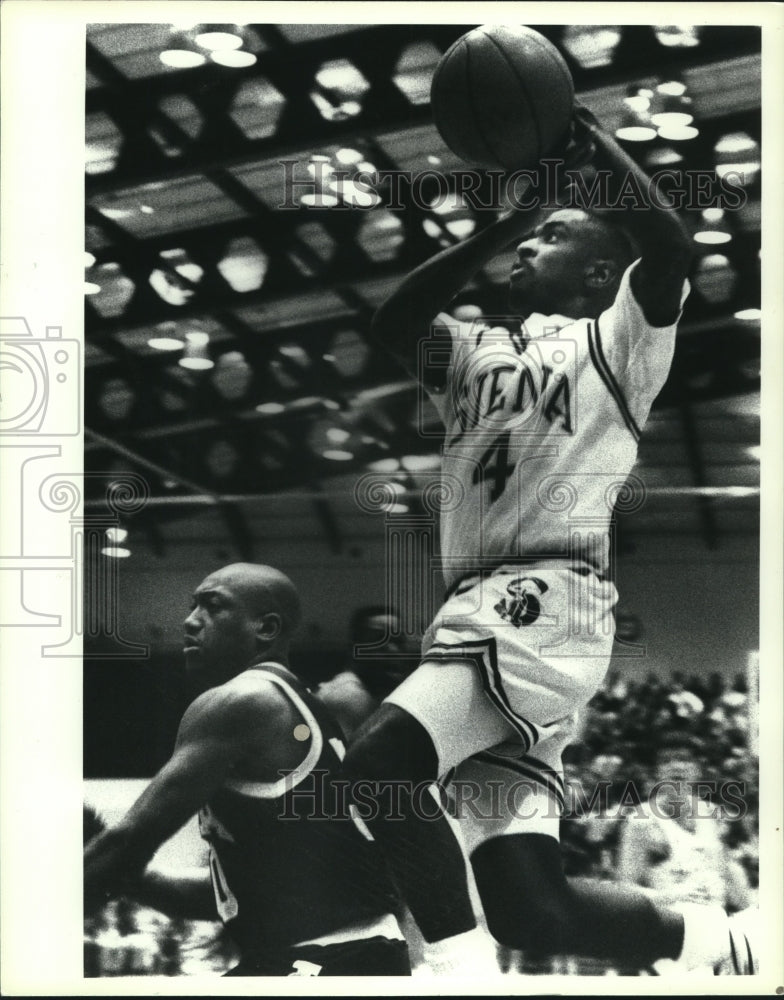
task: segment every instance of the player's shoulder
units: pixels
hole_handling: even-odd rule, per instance
[[[183,723],[187,725],[208,725],[213,729],[241,731],[247,729],[255,729],[278,716],[288,703],[278,684],[261,670],[247,670],[222,684],[206,691],[193,702],[183,717]]]

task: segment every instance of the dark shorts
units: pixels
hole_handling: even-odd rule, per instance
[[[298,947],[273,955],[243,957],[238,965],[224,975],[229,976],[409,976],[411,972],[407,946],[404,941],[378,937],[374,937],[325,946],[311,945]]]

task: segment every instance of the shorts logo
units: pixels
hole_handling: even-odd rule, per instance
[[[543,581],[537,578],[525,577],[518,577],[506,587],[511,600],[504,598],[493,608],[503,620],[508,621],[516,628],[533,624],[539,617],[541,610],[539,599],[549,588]],[[534,585],[535,591],[527,585]]]

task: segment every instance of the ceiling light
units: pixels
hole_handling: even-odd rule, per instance
[[[161,62],[168,67],[177,69],[194,68],[202,65],[207,61],[204,55],[192,49],[184,47],[182,48],[175,47],[162,51],[159,57]]]
[[[276,402],[266,402],[256,406],[256,411],[265,415],[277,415],[285,411],[285,407],[282,403]]]
[[[656,127],[687,126],[693,122],[693,116],[691,106],[691,100],[685,93],[686,87],[679,81],[671,81],[657,86],[654,98],[654,106],[651,111],[651,120]]]
[[[761,309],[754,307],[739,309],[734,314],[735,318],[744,322],[759,322],[761,319]]]
[[[694,240],[700,243],[708,245],[717,245],[729,242],[732,236],[724,220],[724,213],[723,209],[715,207],[704,209],[701,214],[701,220],[694,235]]]
[[[666,47],[678,47],[689,48],[699,45],[699,28],[695,26],[669,25],[654,26],[654,32],[659,43]]]
[[[114,545],[123,543],[128,538],[128,532],[126,529],[119,527],[111,527],[106,529],[106,540]]]
[[[615,132],[616,137],[624,141],[637,142],[648,141],[656,138],[656,130],[652,123],[650,113],[650,105],[653,92],[647,88],[633,89],[624,99],[624,110],[620,124]]]
[[[363,161],[363,154],[358,150],[351,148],[341,148],[335,153],[335,158],[340,164],[349,166],[351,165],[355,165]]]
[[[351,97],[355,98],[360,97],[369,89],[370,85],[359,69],[346,59],[338,59],[324,63],[316,74],[315,79],[318,84],[326,90],[335,93],[342,98]]]
[[[94,295],[98,294],[101,290],[101,286],[93,282],[88,281],[84,283],[84,295]]]
[[[199,371],[208,370],[214,367],[214,362],[209,358],[207,350],[209,342],[209,334],[199,331],[194,331],[186,334],[186,341],[184,354],[177,363],[182,367],[190,370]]]
[[[331,427],[326,430],[326,436],[330,443],[339,444],[345,443],[351,436],[349,432],[343,428],[335,427]]]
[[[210,57],[212,61],[220,65],[232,68],[243,68],[254,65],[257,61],[257,57],[253,53],[243,50],[228,50],[226,51],[216,51],[211,53]]]
[[[131,554],[130,550],[126,548],[114,546],[108,546],[101,549],[101,554],[107,557],[114,558],[128,558]]]
[[[683,162],[683,156],[672,148],[668,146],[651,149],[647,154],[645,158],[645,164],[650,168],[660,168],[673,166]]]
[[[569,25],[564,29],[563,40],[563,45],[573,58],[585,69],[590,69],[609,65],[612,63],[615,50],[621,40],[621,28],[613,25],[597,25],[593,26],[577,25]]]
[[[411,43],[404,48],[395,65],[392,81],[412,105],[426,105],[430,99],[430,88],[433,74],[441,56],[439,49],[431,41],[420,41]]]
[[[84,265],[86,269],[90,268],[95,264],[96,260],[95,256],[91,253],[85,250],[84,257]]]
[[[348,461],[352,460],[354,456],[351,452],[339,449],[327,449],[322,452],[322,456],[327,459],[334,461]]]
[[[683,124],[679,125],[673,124],[669,124],[658,127],[657,132],[660,137],[670,141],[686,141],[695,138],[699,135],[699,131],[695,126]]]
[[[184,341],[171,337],[154,337],[147,340],[148,346],[156,350],[163,351],[174,351],[182,349],[185,345]]]
[[[196,34],[194,39],[197,44],[206,49],[213,51],[221,51],[239,49],[243,43],[242,37],[232,31],[220,30],[208,30]]]
[[[339,205],[339,198],[331,194],[318,192],[314,193],[304,193],[300,198],[300,204],[307,207],[326,208],[331,208]]]
[[[686,86],[682,81],[676,80],[661,82],[656,88],[656,91],[661,94],[667,96],[681,97],[685,95],[686,91]]]
[[[396,458],[384,458],[368,463],[367,468],[373,471],[381,473],[389,473],[398,471],[400,468],[400,461]]]
[[[263,283],[268,270],[269,258],[250,237],[237,237],[230,242],[223,257],[217,265],[220,274],[233,290],[242,293],[257,290]]]

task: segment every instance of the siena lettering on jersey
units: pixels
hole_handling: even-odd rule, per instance
[[[454,444],[466,433],[479,428],[484,432],[495,425],[535,436],[556,433],[571,435],[575,432],[574,405],[576,378],[576,352],[574,343],[567,339],[542,339],[531,341],[504,329],[495,328],[485,332],[478,346],[457,361],[452,379],[452,405],[457,434],[449,443]]]

